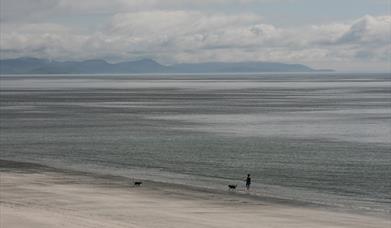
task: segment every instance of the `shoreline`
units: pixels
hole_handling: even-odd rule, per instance
[[[233,191],[217,189],[213,188],[209,188],[202,186],[198,186],[174,183],[164,182],[146,179],[135,179],[123,176],[111,174],[105,174],[69,169],[59,168],[37,163],[29,162],[16,161],[0,159],[0,172],[8,171],[13,172],[13,171],[24,172],[28,171],[34,173],[42,173],[46,172],[55,173],[60,173],[80,178],[84,177],[93,180],[102,181],[109,184],[115,185],[119,187],[132,187],[132,181],[143,181],[144,187],[155,189],[163,188],[165,189],[193,191],[203,193],[227,195],[234,197],[235,196],[257,201],[282,204],[286,204],[294,206],[310,207],[319,208],[317,207],[328,208],[333,208],[330,206],[291,199],[287,199],[269,196],[264,196],[248,193],[241,190]]]
[[[58,223],[63,224],[67,227],[175,227],[280,227],[284,226],[295,227],[385,227],[391,226],[391,220],[380,216],[373,216],[336,210],[309,204],[249,195],[197,188],[173,184],[144,181],[142,187],[134,187],[130,185],[131,179],[124,177],[97,174],[59,169],[33,163],[19,162],[0,160],[1,200],[1,227],[57,227]]]
[[[28,170],[34,172],[48,171],[68,174],[81,177],[81,176],[105,180],[107,181],[120,183],[122,187],[128,187],[132,185],[133,181],[141,181],[144,183],[148,183],[148,188],[161,188],[180,189],[199,192],[241,197],[257,201],[311,208],[320,208],[328,210],[337,211],[344,213],[346,212],[354,214],[366,215],[383,218],[388,216],[391,211],[391,207],[385,210],[373,210],[365,207],[361,208],[345,207],[345,205],[325,204],[323,200],[319,201],[313,200],[306,198],[289,198],[284,195],[270,194],[270,189],[265,192],[259,191],[259,187],[251,190],[249,193],[240,188],[235,191],[229,191],[227,186],[223,184],[230,184],[228,179],[224,183],[220,181],[222,185],[218,189],[216,186],[198,185],[186,183],[181,183],[167,179],[160,180],[150,176],[144,177],[140,177],[139,173],[134,176],[129,176],[129,174],[112,172],[107,170],[103,171],[96,169],[88,169],[84,170],[76,167],[52,166],[44,163],[20,161],[16,160],[2,159],[0,157],[0,173],[5,167],[14,170]],[[326,195],[324,199],[328,199]],[[234,182],[238,180],[231,180]]]

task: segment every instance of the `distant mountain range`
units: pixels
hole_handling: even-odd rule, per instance
[[[29,58],[6,59],[0,60],[0,74],[100,74],[104,73],[119,74],[146,73],[239,73],[274,72],[305,72],[328,71],[334,70],[317,70],[301,64],[290,64],[270,62],[240,62],[236,63],[220,62],[213,62],[190,64],[177,64],[168,66],[162,65],[153,60],[149,59],[117,63],[109,63],[103,60],[68,61],[62,62],[56,61],[52,61],[45,59]]]

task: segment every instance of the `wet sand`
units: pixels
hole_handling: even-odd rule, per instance
[[[390,228],[391,220],[386,218],[359,214],[348,212],[334,211],[330,208],[323,208],[258,199],[241,194],[200,190],[174,185],[146,182],[140,187],[133,187],[127,178],[108,176],[99,176],[53,169],[47,167],[25,163],[9,163],[2,161],[0,168],[1,191],[0,218],[0,228],[24,228],[67,227],[71,228],[86,227],[133,227],[137,228],[166,227],[174,228],[213,227],[235,228],[240,227],[295,227],[300,228],[347,227],[364,228],[379,227]]]

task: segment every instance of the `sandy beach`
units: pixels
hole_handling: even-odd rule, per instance
[[[86,227],[131,227],[140,228],[163,227],[179,227],[183,228],[204,227],[296,227],[300,228],[343,227],[360,227],[364,228],[379,227],[389,228],[391,224],[389,219],[380,217],[356,214],[350,212],[343,213],[323,208],[260,200],[240,194],[212,192],[165,184],[146,182],[140,187],[132,187],[128,178],[105,176],[97,176],[73,172],[61,171],[42,166],[6,162],[2,161],[1,172],[1,187],[0,228],[24,228],[67,227],[71,228]]]

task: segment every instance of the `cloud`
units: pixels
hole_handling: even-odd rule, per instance
[[[0,19],[2,22],[7,21],[7,22],[12,21],[12,22],[24,20],[33,20],[37,18],[46,16],[59,5],[57,0],[33,0],[35,1],[27,0],[0,0]]]
[[[345,43],[372,44],[376,45],[381,44],[386,44],[390,42],[390,35],[391,17],[389,16],[374,17],[367,15],[353,23],[349,30],[344,33],[336,42],[339,43]]]
[[[241,5],[256,2],[255,0],[163,0],[109,0],[54,0],[1,0],[0,15],[0,19],[1,21],[24,22],[33,20],[35,21],[44,20],[52,17],[59,16],[90,15],[113,14],[131,12],[158,10],[179,10],[212,7],[224,5]],[[258,2],[266,1],[266,2],[271,0],[258,0]]]
[[[314,44],[320,47],[326,48],[333,51],[334,56],[346,59],[353,59],[375,61],[389,62],[391,53],[391,16],[380,16],[376,17],[368,15],[358,19],[349,24],[341,24],[335,27],[334,36],[317,40],[314,41]]]
[[[3,22],[1,28],[1,58],[24,56],[32,56],[65,60],[73,59],[102,58],[112,61],[118,61],[149,57],[164,63],[218,61],[277,61],[303,63],[308,63],[316,66],[327,67],[327,63],[334,62],[350,62],[357,65],[367,62],[373,62],[380,63],[387,68],[391,52],[390,43],[390,36],[391,16],[366,16],[351,21],[308,26],[280,27],[265,22],[261,15],[250,13],[221,13],[192,10],[175,10],[156,9],[148,10],[117,13],[110,17],[106,24],[92,31],[73,26],[37,22],[27,23]],[[99,10],[105,7],[107,1],[94,1],[94,7],[89,8],[70,0],[50,5],[56,8],[67,8],[78,7],[72,10]],[[116,0],[117,4],[136,4],[140,1],[124,1]],[[169,0],[169,4],[180,5],[180,1]],[[156,7],[157,1],[152,0],[148,3]],[[212,0],[217,4],[220,0]],[[49,2],[55,0],[45,0]]]

